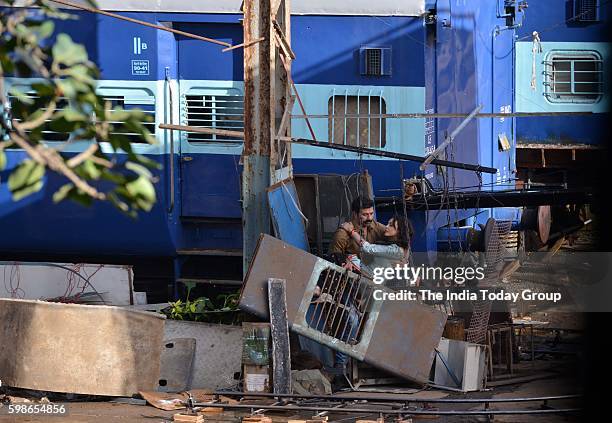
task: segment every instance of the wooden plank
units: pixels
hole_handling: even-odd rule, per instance
[[[268,289],[272,343],[273,393],[291,394],[291,386],[291,365],[288,324],[286,297],[286,281],[282,279],[269,278],[268,281]]]
[[[191,415],[180,413],[178,413],[173,415],[173,421],[177,422],[188,423],[203,423],[204,421],[204,416],[202,415]]]

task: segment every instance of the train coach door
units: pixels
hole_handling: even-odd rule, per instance
[[[183,36],[177,36],[178,50],[178,67],[180,114],[180,124],[195,127],[242,131],[244,127],[243,70],[243,58],[242,49],[222,53],[224,46]],[[240,157],[243,142],[240,138],[192,132],[181,132],[180,147],[181,197],[181,217],[201,219],[241,219],[240,193]],[[226,42],[233,45],[242,43],[243,29],[237,17],[227,19],[234,22],[175,23],[175,28],[191,33]]]

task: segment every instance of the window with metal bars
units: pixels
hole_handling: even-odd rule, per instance
[[[244,97],[241,95],[185,95],[187,126],[243,132],[244,128]],[[190,142],[242,142],[241,138],[230,136],[215,134],[206,134],[191,132],[187,132],[187,140]]]
[[[360,342],[366,322],[370,314],[370,309],[372,305],[374,288],[368,281],[348,272],[341,272],[329,267],[321,272],[317,285],[320,289],[320,294],[312,296],[311,305],[306,314],[306,321],[309,327],[349,345],[355,345]]]
[[[386,103],[382,96],[366,95],[332,95],[328,102],[328,135],[331,143],[371,148],[383,148],[386,144],[386,119],[381,117],[372,117],[368,115],[378,115],[386,113]],[[355,117],[344,115],[361,115]]]
[[[141,110],[147,115],[151,117],[151,122],[143,122],[143,125],[148,129],[151,134],[155,135],[155,105],[142,102],[139,103],[137,99],[126,99],[125,96],[113,95],[103,96],[105,100],[110,102],[110,110],[119,107],[125,110]],[[113,130],[112,134],[117,135],[122,135],[127,136],[131,143],[146,143],[147,141],[139,134],[135,133],[131,130],[118,122],[111,122],[113,125]]]
[[[574,0],[574,12],[575,20],[582,22],[595,22],[599,21],[599,0]]]
[[[110,102],[109,111],[119,106],[125,110],[133,110],[137,109],[141,110],[147,115],[152,117],[152,122],[143,122],[143,125],[153,134],[155,134],[155,107],[153,102],[144,102],[138,103],[138,100],[127,99],[123,96],[111,95],[113,96],[103,96],[104,99]],[[69,133],[58,131],[48,122],[42,128],[42,132],[43,140],[50,142],[56,141],[63,142],[68,141],[70,137]],[[110,134],[117,135],[123,135],[127,137],[131,143],[146,143],[147,141],[140,135],[127,128],[119,122],[109,122],[113,124],[113,130]],[[66,99],[61,98],[56,107],[58,111],[68,107],[68,103]],[[34,93],[27,93],[28,97],[34,100],[38,98]],[[20,101],[15,97],[9,96],[10,103]]]
[[[550,55],[545,62],[545,94],[549,101],[557,103],[597,103],[603,95],[603,61],[596,51],[573,52],[555,52]]]

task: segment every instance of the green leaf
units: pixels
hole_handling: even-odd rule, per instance
[[[88,121],[88,116],[84,114],[79,111],[72,108],[66,108],[57,114],[58,117],[62,117],[64,119],[69,122],[84,122]]]
[[[30,105],[34,103],[34,100],[23,91],[22,90],[14,86],[9,89],[9,93],[10,95],[15,97],[21,102],[25,104]]]
[[[50,20],[46,20],[40,25],[36,31],[38,34],[39,39],[45,39],[52,35],[54,31],[55,27],[54,21]]]
[[[67,67],[82,63],[87,62],[88,56],[84,46],[74,43],[69,35],[62,33],[58,35],[56,44],[52,47],[52,53],[54,61]]]
[[[66,199],[70,192],[74,187],[73,183],[69,183],[64,185],[54,193],[53,198],[54,203],[58,203]]]
[[[126,169],[130,170],[141,176],[143,176],[150,179],[153,177],[152,173],[144,166],[143,165],[132,162],[126,162],[125,165]]]
[[[30,159],[23,162],[11,173],[8,179],[8,185],[9,189],[12,193],[13,200],[17,201],[31,194],[39,191],[43,186],[43,178],[45,174],[45,167],[42,165]]]
[[[91,179],[97,180],[101,177],[101,172],[98,168],[94,163],[94,162],[90,160],[86,160],[86,161],[82,163],[80,167],[81,167],[86,176]]]
[[[152,182],[147,177],[140,176],[135,180],[126,184],[126,189],[128,193],[134,197],[139,197],[146,201],[151,203],[149,207],[145,208],[146,211],[149,211],[155,201],[156,197],[155,190]]]

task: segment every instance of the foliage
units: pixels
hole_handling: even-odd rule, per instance
[[[238,308],[238,293],[218,295],[214,302],[207,297],[199,297],[193,300],[189,299],[193,285],[187,285],[187,295],[184,301],[179,299],[175,302],[171,302],[169,307],[161,311],[170,319],[201,322],[229,324],[239,324],[241,317]]]
[[[96,82],[100,74],[95,64],[90,61],[84,46],[77,44],[66,33],[55,34],[54,20],[76,18],[55,8],[46,0],[31,0],[25,3],[38,9],[28,9],[12,7],[16,0],[0,0],[0,171],[7,167],[6,150],[12,148],[22,148],[29,156],[10,171],[8,186],[15,201],[41,190],[48,171],[62,175],[67,181],[53,196],[55,202],[70,199],[89,206],[94,200],[109,201],[120,210],[133,216],[139,211],[149,211],[156,200],[154,185],[155,179],[149,169],[156,167],[155,163],[134,152],[127,136],[119,133],[134,133],[147,143],[154,143],[155,139],[144,125],[151,119],[142,110],[125,110],[120,106],[115,107],[96,92]],[[44,130],[69,134],[69,139],[58,147],[44,142]],[[86,150],[70,157],[62,152],[68,145],[78,141],[90,143]],[[11,77],[32,78],[35,82],[26,90],[11,84]],[[103,152],[101,143],[108,143],[111,152]]]

